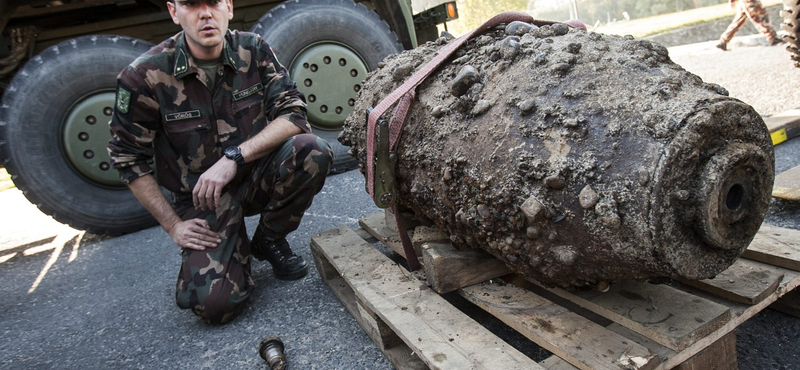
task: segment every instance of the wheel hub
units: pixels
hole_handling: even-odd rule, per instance
[[[103,185],[117,187],[122,185],[117,171],[111,168],[107,147],[108,141],[110,139],[108,123],[112,116],[115,99],[115,94],[112,90],[93,94],[77,102],[69,112],[64,124],[63,143],[67,158],[76,170],[85,177],[95,182]]]
[[[337,130],[341,128],[346,117],[352,112],[356,97],[361,88],[361,84],[368,71],[366,65],[358,55],[348,48],[342,45],[333,43],[319,43],[310,46],[300,52],[291,64],[290,74],[298,85],[298,89],[306,96],[308,107],[308,117],[311,124],[316,128],[327,130]]]

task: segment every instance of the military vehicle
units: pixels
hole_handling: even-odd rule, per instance
[[[181,31],[168,14],[166,0],[0,0],[0,87],[3,93],[0,108],[0,155],[15,184],[40,210],[61,222],[93,233],[116,235],[155,225],[155,221],[119,180],[117,171],[110,167],[106,144],[110,136],[108,124],[115,98],[116,74],[149,47]],[[346,116],[351,112],[362,80],[386,56],[434,39],[438,36],[437,25],[458,17],[455,3],[447,0],[370,0],[356,3],[350,0],[233,0],[234,16],[230,23],[230,29],[249,30],[262,35],[291,74],[307,98],[310,123],[317,134],[328,140],[336,151],[333,172],[354,168],[357,164],[336,139]]]

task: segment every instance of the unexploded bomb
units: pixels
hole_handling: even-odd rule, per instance
[[[554,286],[594,286],[623,279],[658,280],[665,278],[702,279],[712,277],[732,264],[754,237],[767,211],[774,174],[772,145],[766,127],[753,108],[729,96],[723,88],[709,84],[672,62],[665,47],[646,41],[587,32],[560,25],[538,27],[516,23],[494,29],[469,41],[419,86],[397,148],[397,179],[400,204],[451,234],[451,240],[462,247],[479,247],[505,262],[512,270]],[[339,140],[353,147],[359,161],[365,166],[366,126],[363,113],[400,85],[391,71],[411,64],[417,71],[447,40],[439,40],[387,58],[384,66],[369,75]],[[390,119],[392,109],[383,118]]]

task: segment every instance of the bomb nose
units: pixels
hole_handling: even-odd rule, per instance
[[[737,249],[741,247],[741,238],[755,235],[761,223],[761,218],[757,194],[761,194],[765,188],[772,186],[759,177],[759,168],[771,165],[758,148],[751,144],[741,143],[733,143],[713,156],[706,163],[700,188],[701,198],[699,205],[701,233],[704,240],[712,247],[722,249]]]

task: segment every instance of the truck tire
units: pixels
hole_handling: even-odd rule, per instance
[[[5,165],[15,184],[41,211],[70,226],[98,234],[117,235],[156,225],[155,221],[120,180],[117,171],[110,167],[106,145],[110,137],[108,125],[115,99],[116,76],[128,64],[152,46],[147,42],[127,37],[108,35],[91,35],[68,40],[47,49],[27,62],[15,76],[5,91],[0,108],[0,149]]]
[[[783,0],[784,8],[781,13],[784,20],[780,27],[788,33],[783,37],[787,44],[787,50],[792,53],[791,58],[794,62],[796,67],[800,67],[800,0]]]
[[[289,0],[273,8],[261,17],[251,30],[261,35],[270,46],[298,84],[298,88],[307,97],[309,122],[317,135],[329,142],[334,150],[334,162],[330,172],[337,173],[357,168],[358,162],[347,154],[349,148],[342,145],[336,139],[347,116],[351,112],[363,79],[389,54],[401,52],[403,48],[395,34],[379,16],[362,5],[349,0]]]

